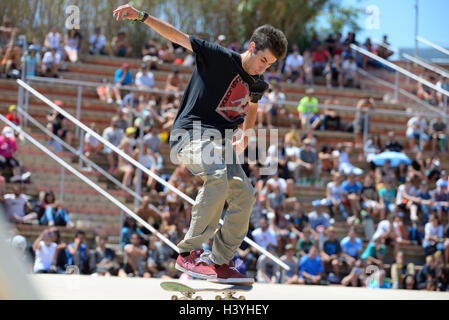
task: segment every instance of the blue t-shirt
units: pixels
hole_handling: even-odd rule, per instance
[[[431,198],[431,196],[429,191],[426,191],[425,193],[420,189],[418,189],[417,193],[416,191],[416,196],[419,198],[426,200],[432,199]]]
[[[132,74],[129,70],[125,77],[122,83],[123,87],[125,85],[132,84],[133,80]],[[118,69],[115,73],[115,83],[117,84],[122,76],[123,75],[123,71],[120,69]]]
[[[302,279],[302,272],[304,271],[311,275],[315,276],[319,274],[324,272],[324,269],[321,260],[319,256],[316,256],[315,259],[311,259],[308,253],[300,259],[299,266],[299,274]]]
[[[83,264],[84,264],[86,257],[86,244],[83,243],[79,246],[78,251],[80,254],[80,263]],[[66,249],[67,263],[69,265],[73,265],[73,258],[68,249],[68,248]],[[73,242],[68,245],[75,248],[75,244]]]
[[[350,180],[347,180],[342,183],[342,188],[348,193],[357,193],[361,192],[363,187],[362,186],[360,182],[356,181],[355,182],[352,186],[349,181]]]
[[[340,245],[342,251],[354,258],[357,259],[361,250],[362,250],[362,242],[360,238],[355,238],[353,243],[351,243],[350,238],[351,237],[347,236],[341,240]]]

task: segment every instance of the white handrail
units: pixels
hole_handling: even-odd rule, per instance
[[[154,178],[154,179],[174,192],[189,203],[195,206],[196,202],[191,198],[160,177],[149,170],[133,158],[128,155],[95,132],[64,110],[58,106],[24,82],[18,78],[17,83],[54,109],[71,121],[85,131],[89,133],[120,156],[147,174]],[[263,248],[252,240],[247,237],[243,240],[254,247],[286,270],[290,270],[290,267],[279,259]],[[221,218],[219,223],[223,224],[223,220]]]
[[[439,74],[444,77],[449,78],[449,73],[444,70],[443,69],[432,65],[428,63],[421,59],[417,58],[414,57],[406,53],[403,53],[402,56],[408,60],[409,60],[427,69]]]
[[[416,81],[421,83],[449,97],[449,91],[443,89],[436,86],[432,83],[410,72],[409,71],[394,64],[389,61],[382,58],[358,46],[351,44],[350,47],[358,52],[367,56],[374,60],[375,60],[404,75],[413,79]]]
[[[42,151],[44,152],[59,164],[66,169],[72,173],[80,179],[98,192],[130,216],[136,220],[153,233],[160,239],[170,247],[177,252],[179,252],[179,250],[175,244],[174,244],[157,230],[119,201],[88,178],[59,157],[32,137],[30,135],[0,114],[0,119],[13,129],[19,132],[25,138]]]
[[[447,55],[449,55],[449,50],[446,49],[420,36],[416,36],[416,40],[418,40],[418,41],[428,45],[428,46],[432,47],[437,50]]]
[[[416,96],[406,90],[399,88],[399,93],[421,105],[425,107],[436,114],[436,115],[441,117],[448,118],[449,116],[449,115],[444,114],[444,112],[429,104],[421,100]],[[391,88],[392,84],[371,74],[368,72],[358,67],[357,72],[368,78],[372,81],[382,85],[383,86]],[[413,115],[421,115],[425,117],[426,117],[434,116],[428,113],[423,113],[413,112]]]
[[[66,85],[77,85],[81,86],[87,83],[86,86],[94,86],[105,85],[101,83],[88,82],[60,79],[41,77],[27,77],[27,81],[37,81],[53,83],[58,83]],[[333,108],[337,110],[349,111],[353,112],[358,110],[355,106],[338,105],[334,105],[318,104],[317,107],[321,109],[329,108]],[[411,114],[405,111],[377,108],[373,110],[366,111],[370,113],[389,114],[404,115],[408,116]],[[296,108],[298,105],[298,101],[285,100],[283,101],[271,101],[267,103],[271,104],[275,104],[280,105],[291,106]],[[160,90],[154,89],[150,89],[148,90],[131,88],[136,91],[149,92],[154,92],[163,94],[174,93],[171,91]],[[130,90],[131,87],[125,86],[124,88]],[[421,114],[424,116],[430,116],[427,112],[426,114]],[[179,91],[178,94],[184,93]],[[421,104],[421,101],[416,101]]]
[[[18,108],[18,112],[22,115],[28,120],[42,131],[51,137],[63,146],[74,154],[77,154],[81,159],[87,163],[96,170],[123,190],[127,192],[135,198],[139,199],[139,201],[143,201],[142,197],[126,186],[124,185],[114,177],[107,172],[102,168],[83,154],[82,150],[78,151],[46,128],[42,125],[35,119],[23,110],[19,109]],[[161,216],[162,216],[162,212],[152,204],[149,204],[149,207]]]

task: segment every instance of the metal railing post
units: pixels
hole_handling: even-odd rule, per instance
[[[139,148],[138,159],[139,163],[142,163],[143,151],[143,146],[144,128],[143,109],[140,114],[140,117],[141,121],[139,127]],[[136,178],[136,182],[135,191],[141,198],[142,176],[142,171],[138,168],[137,167]],[[140,204],[139,198],[135,198],[134,201],[134,206],[137,210],[137,208]]]
[[[76,115],[76,119],[79,120],[80,120],[81,111],[82,95],[82,88],[84,88],[80,85],[79,84],[78,89],[77,104]],[[78,137],[79,137],[79,128],[80,127],[76,126],[75,131],[75,136]]]
[[[395,81],[394,96],[394,100],[397,101],[398,101],[399,93],[399,73],[397,70],[395,73]]]
[[[64,185],[65,175],[65,171],[64,167],[61,166],[60,184],[60,190],[59,197],[61,202],[63,202],[64,196]]]
[[[81,129],[80,140],[80,145],[78,150],[79,154],[79,159],[78,164],[80,169],[83,168],[83,161],[82,156],[84,153],[84,144],[85,134],[84,130]]]
[[[25,106],[24,108],[26,113],[28,113],[29,105],[29,93],[27,90],[25,93]],[[23,127],[26,128],[27,128],[28,123],[27,118],[24,118],[23,121]]]

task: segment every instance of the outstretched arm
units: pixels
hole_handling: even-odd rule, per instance
[[[165,38],[193,52],[191,45],[190,40],[188,35],[180,31],[173,26],[159,19],[149,15],[144,22],[148,26]],[[135,20],[139,18],[139,11],[128,4],[117,7],[119,8],[113,11],[113,15],[118,22],[122,19]]]

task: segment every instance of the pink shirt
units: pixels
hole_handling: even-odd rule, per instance
[[[12,158],[14,153],[17,149],[17,147],[16,142],[14,138],[7,138],[2,135],[0,135],[0,155],[6,158]]]

